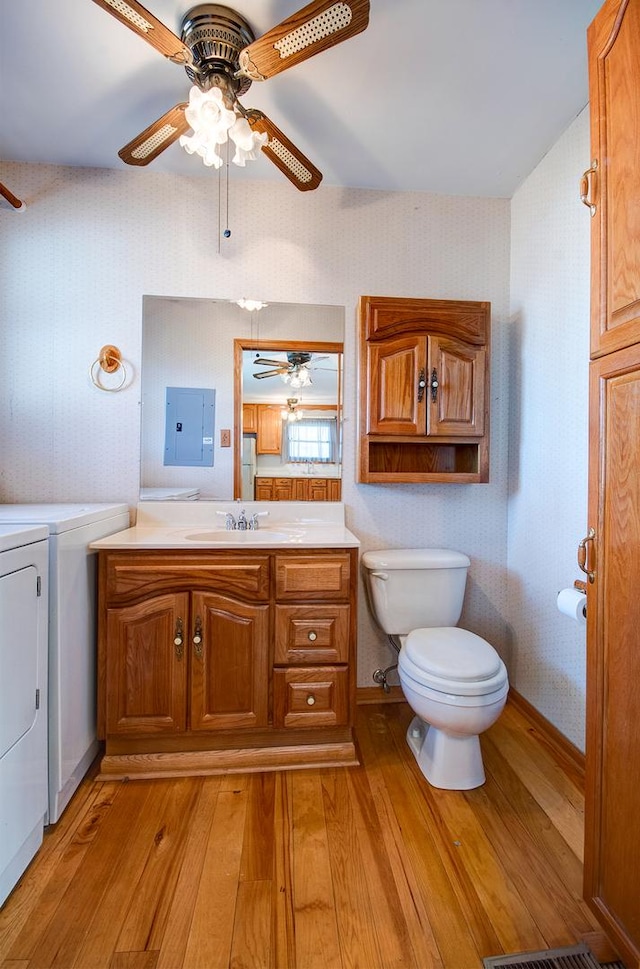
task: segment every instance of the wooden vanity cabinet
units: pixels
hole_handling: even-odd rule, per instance
[[[107,733],[115,734],[170,732],[264,725],[267,721],[266,699],[260,686],[268,673],[268,606],[249,605],[236,599],[210,593],[194,592],[161,595],[134,605],[110,609],[107,614],[107,635],[110,646],[107,658]]]
[[[419,300],[363,296],[360,301],[360,441],[359,482],[477,482],[488,481],[489,322],[490,304],[478,302]]]
[[[350,645],[355,637],[351,602],[354,562],[348,551],[331,552],[319,557],[315,554],[277,555],[275,563],[276,604],[275,609],[274,662],[274,723],[276,727],[333,726],[348,724],[352,705],[350,698]]]
[[[357,763],[352,732],[355,703],[355,670],[357,551],[322,549],[303,553],[288,550],[250,551],[115,550],[99,552],[99,627],[98,706],[99,734],[106,744],[101,773],[113,777],[185,773],[210,773],[232,769],[258,770],[321,763]]]
[[[104,617],[108,647],[104,659],[106,693],[105,714],[105,735],[137,735],[267,725],[267,708],[263,685],[268,673],[268,558],[263,556],[240,559],[233,565],[216,555],[200,562],[187,555],[183,568],[167,554],[145,553],[111,553],[107,563],[107,606]],[[191,563],[195,571],[186,579]],[[259,601],[245,601],[253,596]]]

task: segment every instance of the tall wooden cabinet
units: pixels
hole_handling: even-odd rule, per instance
[[[479,302],[408,299],[366,296],[360,299],[360,451],[359,482],[448,482],[467,483],[488,481],[489,468],[488,434],[489,372],[489,303]]]
[[[587,769],[585,864],[585,896],[630,969],[640,966],[640,333],[640,0],[607,0],[588,30],[592,168],[585,175],[581,192],[592,211],[592,303],[590,404],[589,515],[590,530],[579,558],[589,575],[587,582]]]

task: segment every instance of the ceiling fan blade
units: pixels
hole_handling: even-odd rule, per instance
[[[186,121],[184,113],[187,102],[175,106],[154,122],[135,138],[120,150],[118,154],[122,161],[129,165],[144,166],[152,161],[181,135],[190,130],[190,124]]]
[[[285,368],[283,369],[288,369],[288,362],[280,360],[275,360],[263,358],[257,358],[253,361],[254,365],[258,364]]]
[[[239,57],[240,72],[254,80],[264,80],[294,65],[359,33],[367,27],[369,18],[369,0],[314,0],[253,42],[241,51]]]
[[[287,368],[273,369],[275,370],[264,371],[260,373],[254,373],[253,377],[257,379],[262,379],[266,377],[270,377],[279,375],[287,372]]]
[[[170,60],[179,64],[193,64],[193,59],[190,49],[184,44],[182,40],[157,19],[136,0],[92,0],[98,5],[136,33],[162,54]]]
[[[309,160],[262,112],[252,110],[246,113],[247,119],[252,129],[260,133],[267,133],[269,140],[261,149],[294,185],[301,191],[307,191],[316,189],[322,180],[322,174]]]
[[[0,195],[16,210],[22,210],[26,208],[26,203],[14,195],[4,184],[0,182]]]

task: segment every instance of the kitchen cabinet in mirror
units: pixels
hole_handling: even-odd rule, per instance
[[[237,339],[235,343],[235,406],[234,438],[236,442],[234,477],[234,497],[246,500],[341,500],[342,392],[343,342],[311,341],[262,341]]]
[[[243,453],[242,427],[246,434],[257,435],[258,402],[281,411],[288,406],[286,400],[297,396],[279,375],[251,382],[265,394],[249,396],[243,413],[243,381],[236,371],[235,340],[239,340],[261,352],[268,349],[281,358],[310,346],[315,354],[336,353],[335,369],[341,368],[337,395],[332,406],[336,415],[341,413],[341,378],[345,307],[302,303],[265,303],[259,311],[246,311],[235,300],[156,296],[143,297],[143,329],[141,375],[141,500],[217,500],[243,497],[239,484]],[[205,467],[189,462],[179,466],[164,464],[168,435],[185,435],[193,430],[181,415],[169,417],[167,388],[214,391],[213,433],[207,445],[213,448],[213,464]],[[270,461],[269,473],[277,471],[278,476],[292,476],[294,467],[281,459],[281,446],[272,444],[272,452],[260,460]],[[305,405],[313,403],[310,395],[318,390],[318,379],[311,370],[312,385],[305,388]],[[210,434],[196,427],[191,440],[195,450]],[[231,446],[223,446],[222,431],[229,431]],[[283,422],[279,413],[277,428],[280,443]],[[334,463],[331,473],[340,476],[340,463]],[[274,367],[258,366],[253,369],[264,372]]]

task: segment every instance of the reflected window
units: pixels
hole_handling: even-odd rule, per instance
[[[327,418],[310,419],[305,418],[294,422],[285,422],[283,429],[283,459],[289,463],[336,463],[336,419]]]

